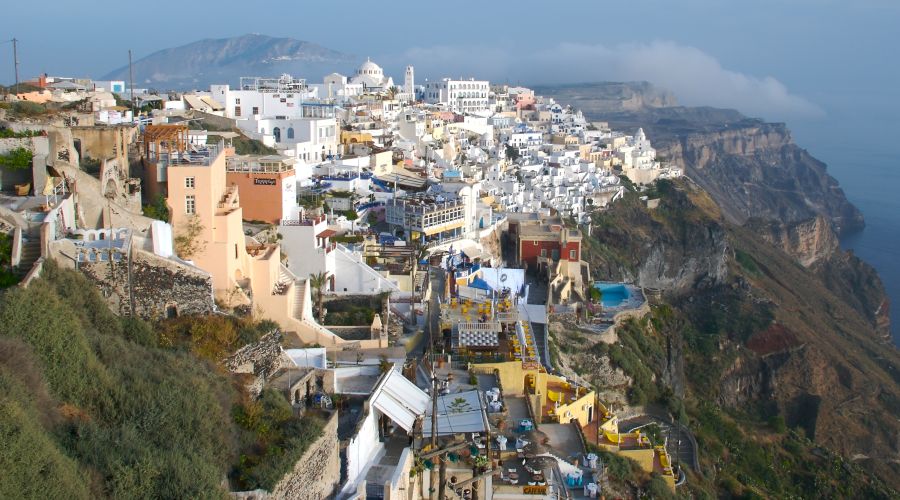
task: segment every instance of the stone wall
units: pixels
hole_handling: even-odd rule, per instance
[[[270,498],[275,499],[323,499],[333,497],[339,486],[341,470],[339,451],[339,443],[337,434],[338,420],[338,413],[334,412],[323,429],[322,434],[310,447],[296,464],[293,470],[287,474],[274,488]]]
[[[267,379],[283,367],[290,365],[290,361],[284,356],[281,346],[282,334],[277,330],[264,336],[257,342],[243,347],[225,360],[224,364],[227,369],[233,373],[253,375],[253,379],[247,386],[248,393],[254,397],[258,397]]]
[[[80,263],[78,268],[99,290],[114,312],[120,315],[134,315],[147,319],[160,319],[172,314],[183,315],[208,314],[212,312],[214,307],[211,277],[203,271],[135,248],[130,255],[119,262]]]
[[[320,499],[333,498],[337,491],[340,481],[340,467],[339,444],[337,433],[338,421],[338,416],[335,411],[329,418],[323,429],[322,434],[306,451],[294,466],[293,470],[287,473],[276,485],[272,492],[257,490],[245,492],[232,492],[231,497],[241,499],[267,500],[296,499]]]

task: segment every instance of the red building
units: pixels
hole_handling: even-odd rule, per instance
[[[536,214],[510,214],[509,225],[509,235],[516,243],[516,257],[519,263],[524,265],[528,268],[542,267],[552,262],[563,260],[573,263],[579,263],[581,259],[581,233],[576,229],[566,229],[559,218],[542,218]]]

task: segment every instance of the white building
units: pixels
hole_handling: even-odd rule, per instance
[[[310,88],[304,79],[296,79],[286,73],[278,78],[242,77],[238,89],[233,89],[228,85],[210,85],[210,96],[225,107],[224,116],[238,120],[260,116],[295,116],[299,115],[302,102],[318,98],[318,92],[316,88]]]
[[[239,128],[252,138],[260,140],[266,145],[280,149],[287,155],[309,163],[318,163],[338,154],[339,136],[340,132],[335,114],[335,108],[332,104],[307,102],[300,105],[292,115],[278,115],[256,116],[236,122]]]
[[[426,82],[424,90],[425,102],[431,104],[442,104],[459,113],[471,113],[489,111],[489,101],[490,85],[488,81],[471,79],[467,80],[452,80],[448,78],[435,82]]]
[[[366,92],[379,92],[384,91],[394,86],[393,81],[391,77],[385,77],[383,70],[381,67],[367,58],[367,59],[357,70],[356,74],[351,78],[349,83],[361,85]]]

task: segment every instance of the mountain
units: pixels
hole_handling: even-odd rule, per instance
[[[211,83],[227,83],[236,85],[241,76],[276,76],[285,73],[317,80],[329,72],[340,70],[345,71],[357,65],[355,57],[309,42],[288,38],[278,38],[256,34],[248,34],[236,37],[217,39],[205,39],[177,47],[160,50],[133,62],[135,86],[167,90],[172,89],[183,90],[207,88]],[[103,78],[111,80],[129,80],[129,67],[125,66],[106,74]]]

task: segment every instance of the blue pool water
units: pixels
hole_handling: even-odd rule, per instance
[[[604,308],[618,307],[630,297],[630,294],[627,288],[624,284],[616,283],[606,283],[598,282],[593,286],[602,292],[602,296],[601,303]]]

